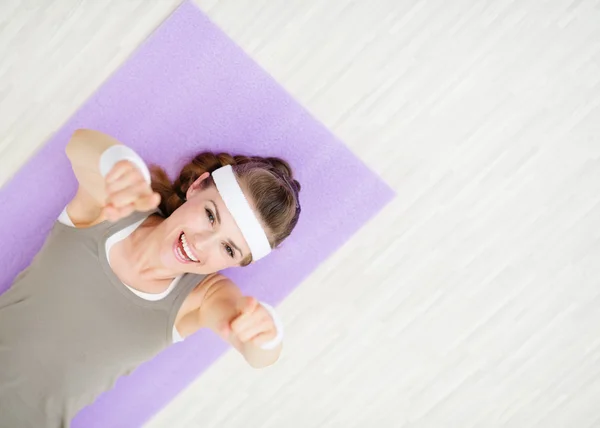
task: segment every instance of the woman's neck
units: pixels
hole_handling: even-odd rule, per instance
[[[160,259],[160,250],[162,245],[164,245],[164,231],[161,226],[164,221],[163,218],[157,215],[151,215],[132,233],[124,240],[124,253],[132,269],[142,281],[158,281],[171,280],[183,273],[181,272],[176,272],[164,266]]]

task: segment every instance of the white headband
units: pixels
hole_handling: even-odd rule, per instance
[[[227,165],[216,170],[212,173],[213,181],[227,208],[230,212],[248,244],[251,252],[253,261],[257,261],[270,253],[271,247],[267,237],[261,225],[245,197],[241,188],[230,165]]]

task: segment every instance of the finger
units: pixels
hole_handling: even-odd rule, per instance
[[[259,347],[264,344],[273,340],[277,335],[276,331],[274,329],[273,331],[261,333],[252,338],[250,342],[255,346]]]
[[[111,206],[107,205],[108,206],[105,206],[103,210],[103,214],[107,221],[114,222],[119,219],[117,209]]]
[[[103,208],[103,215],[108,221],[113,222],[118,218],[116,209],[109,205],[108,205]]]
[[[134,204],[130,204],[125,206],[117,208],[117,213],[118,219],[121,219],[126,217],[132,214],[135,210]]]
[[[119,207],[134,203],[139,199],[148,195],[152,193],[147,183],[143,182],[139,182],[132,185],[117,192],[109,194],[107,200],[107,204],[111,205],[115,207]]]
[[[160,204],[161,198],[158,193],[151,193],[150,195],[144,196],[138,199],[134,203],[136,210],[141,211],[148,211],[155,208]]]
[[[266,319],[255,319],[255,318],[248,322],[234,326],[233,323],[231,327],[233,332],[237,336],[240,341],[245,342],[249,341],[257,335],[265,332],[274,331],[274,327],[273,323]]]
[[[217,334],[223,339],[225,340],[229,340],[229,338],[232,332],[231,328],[228,322],[224,322],[221,326],[216,329]]]
[[[244,330],[249,326],[248,321],[249,317],[244,314],[240,315],[239,315],[232,320],[230,324],[231,331],[236,335],[240,332]]]
[[[255,325],[266,320],[257,317],[256,314],[248,313],[244,313],[239,315],[231,321],[230,325],[231,329],[234,334],[238,335],[247,330],[251,328]]]
[[[105,177],[106,182],[109,183],[114,182],[118,180],[125,174],[131,170],[137,169],[129,160],[123,160],[116,163]]]
[[[231,323],[231,328],[235,333],[240,332],[252,325],[258,322],[262,322],[264,320],[270,320],[268,313],[262,308],[260,306],[258,302],[254,297],[246,296],[239,299],[237,303],[237,309],[240,313]]]
[[[257,309],[258,305],[258,301],[253,297],[249,296],[245,296],[241,298],[240,298],[237,303],[237,310],[242,314],[248,314],[253,312]]]
[[[236,334],[236,336],[241,342],[246,343],[250,341],[256,336],[265,332],[265,330],[264,326],[256,325],[241,332]]]
[[[122,207],[115,207],[111,205],[104,206],[104,216],[108,221],[115,222],[130,215],[135,209],[133,205],[130,205]]]
[[[246,298],[243,298],[244,301],[238,303],[237,309],[239,313],[231,322],[231,327],[234,332],[241,331],[254,322],[253,319],[254,312],[252,309],[252,302],[247,301]]]
[[[137,183],[146,183],[144,178],[140,171],[136,168],[132,167],[133,168],[124,169],[120,174],[116,180],[109,181],[107,175],[106,186],[106,194],[115,193]]]

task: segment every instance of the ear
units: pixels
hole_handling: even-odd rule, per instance
[[[186,193],[186,199],[188,199],[189,200],[191,196],[199,190],[203,181],[210,177],[210,173],[209,172],[205,172],[196,179],[188,189]]]

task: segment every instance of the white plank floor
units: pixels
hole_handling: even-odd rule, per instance
[[[520,427],[600,427],[600,86],[600,2],[588,0],[455,1],[427,0],[198,0],[198,4],[227,33],[398,191],[398,198],[310,277],[279,309],[287,325],[286,353],[276,366],[259,372],[248,369],[234,352],[228,354],[151,421],[147,427],[335,427]],[[6,181],[177,5],[179,0],[1,0],[0,5],[0,183]]]

